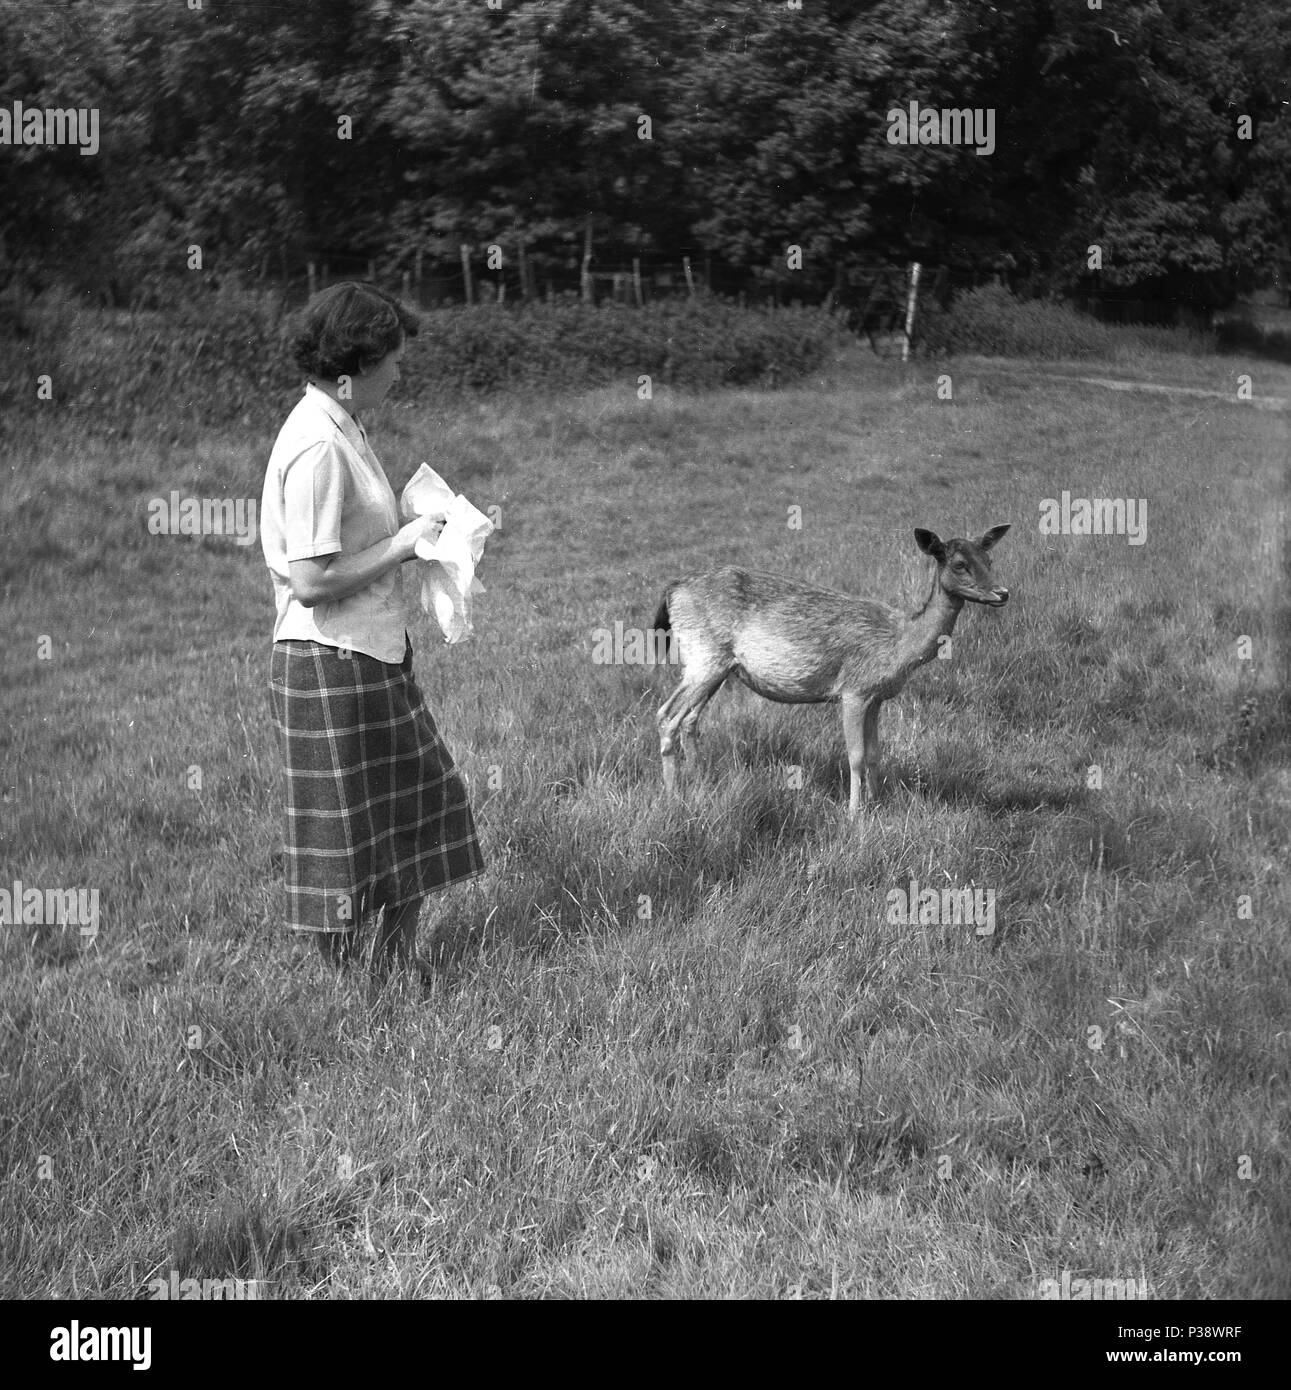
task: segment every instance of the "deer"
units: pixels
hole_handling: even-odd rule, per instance
[[[727,566],[666,585],[654,622],[682,664],[682,679],[657,713],[665,790],[678,793],[678,763],[684,760],[684,741],[697,739],[697,725],[710,699],[732,677],[768,700],[791,704],[840,703],[850,772],[849,818],[856,818],[862,804],[878,798],[880,751],[878,729],[881,706],[898,695],[913,672],[937,655],[966,602],[997,608],[1007,603],[1010,592],[992,581],[990,553],[1011,525],[993,525],[976,541],[957,537],[944,541],[928,529],[914,528],[915,544],[937,564],[925,604],[910,615],[877,599],[865,599],[770,573]]]

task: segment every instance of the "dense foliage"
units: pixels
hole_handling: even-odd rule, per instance
[[[190,276],[191,247],[200,246],[203,272],[299,277],[305,257],[347,254],[392,277],[418,263],[451,275],[461,246],[501,248],[508,291],[518,293],[521,244],[533,276],[575,284],[589,233],[599,265],[621,265],[631,256],[706,256],[749,282],[779,279],[790,297],[818,300],[859,261],[878,259],[1006,270],[1035,289],[1127,288],[1217,303],[1286,265],[1291,234],[1291,22],[1283,0],[803,0],[799,7],[762,0],[354,0],[286,6],[211,0],[140,5],[114,0],[65,0],[57,6],[19,4],[0,11],[0,96],[29,107],[99,109],[102,144],[93,158],[70,148],[0,144],[0,281],[89,287],[122,304],[156,281]],[[994,112],[995,149],[986,157],[965,146],[889,144],[888,112],[909,105]],[[1102,269],[1089,269],[1089,246],[1101,247]]]

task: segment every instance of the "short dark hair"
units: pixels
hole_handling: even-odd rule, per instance
[[[393,296],[374,285],[361,282],[344,282],[332,285],[315,295],[303,309],[291,340],[291,353],[294,364],[309,376],[335,381],[342,375],[352,376],[369,370],[398,347],[405,336],[417,336],[420,318]]]

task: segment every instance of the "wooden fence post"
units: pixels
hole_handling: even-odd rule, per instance
[[[314,296],[317,288],[317,281],[316,266],[314,260],[309,260],[307,266],[308,295],[311,300]]]
[[[694,284],[689,256],[683,256],[683,269],[689,297],[694,297]]]
[[[586,302],[590,303],[594,301],[594,292],[590,268],[592,256],[592,219],[590,215],[586,219],[585,228],[584,247],[580,277],[580,291],[582,299]]]
[[[902,350],[902,360],[908,362],[916,314],[919,281],[921,268],[920,263],[916,262],[911,265],[909,289],[906,311],[904,340]]]
[[[643,293],[639,258],[633,258],[633,281],[635,300],[638,307],[643,307]]]
[[[474,289],[470,269],[470,249],[468,245],[460,244],[460,256],[465,294],[465,301],[467,305],[473,305],[475,301]]]

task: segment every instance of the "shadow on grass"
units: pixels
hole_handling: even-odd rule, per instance
[[[212,1211],[180,1220],[170,1241],[170,1264],[178,1279],[279,1281],[293,1280],[311,1284],[326,1276],[330,1262],[317,1247],[316,1232],[320,1227],[340,1235],[357,1226],[363,1201],[363,1186],[336,1178],[313,1189],[310,1197],[293,1208],[278,1198],[264,1195],[246,1202],[229,1196]],[[215,1295],[222,1298],[261,1297],[260,1292],[238,1294],[231,1291]],[[380,1183],[389,1177],[387,1164],[377,1174]]]
[[[508,828],[487,928],[455,926],[450,920],[436,930],[446,963],[463,960],[478,944],[506,943],[507,949],[542,952],[566,938],[617,932],[645,922],[664,930],[669,923],[688,920],[715,889],[729,885],[788,853],[820,833],[820,800],[742,769],[722,768],[740,784],[733,788],[705,762],[687,761],[680,799],[665,806],[663,786],[657,787],[658,804],[637,810],[650,824],[625,831],[624,826],[606,825],[604,844],[599,841],[600,826],[580,812],[578,791],[562,785],[554,806],[537,801],[521,809]]]
[[[1291,363],[1291,334],[1283,330],[1266,328],[1249,318],[1233,317],[1218,324],[1215,331],[1218,352],[1230,355],[1251,355],[1283,363]]]
[[[994,813],[1043,810],[1048,809],[1060,812],[1086,808],[1090,803],[1090,791],[1074,783],[1057,783],[1018,779],[988,780],[979,773],[964,769],[932,769],[893,764],[888,771],[887,780],[905,787],[915,794],[947,805],[976,806]]]

